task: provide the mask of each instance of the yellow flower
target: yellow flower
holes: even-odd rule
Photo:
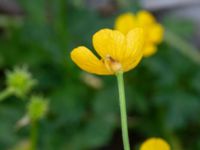
[[[147,140],[146,140],[142,145],[140,149],[141,150],[170,150],[170,147],[168,143],[162,139],[158,138],[151,138]]]
[[[164,29],[161,24],[158,23],[152,14],[146,11],[140,11],[135,15],[132,13],[126,13],[119,16],[116,20],[115,25],[115,29],[120,31],[126,35],[129,31],[135,28],[140,27],[144,29],[145,41],[144,52],[144,56],[148,57],[149,56],[153,55],[157,50],[157,45],[162,42],[163,39]]]
[[[131,30],[125,35],[118,31],[114,30],[107,29],[103,29],[99,31],[93,35],[93,45],[96,51],[99,55],[100,59],[95,56],[89,49],[83,46],[74,49],[71,53],[71,57],[74,62],[82,69],[90,73],[101,75],[112,75],[117,73],[118,72],[125,72],[130,70],[137,66],[137,65],[140,61],[143,55],[143,50],[144,41],[143,30],[140,28],[136,28],[133,30]]]

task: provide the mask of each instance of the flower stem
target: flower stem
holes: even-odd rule
[[[165,41],[169,44],[171,45],[184,55],[188,57],[194,62],[200,65],[200,54],[199,50],[177,35],[172,32],[168,30],[166,30],[165,33]]]
[[[37,128],[37,122],[38,121],[35,120],[31,121],[31,136],[30,134],[31,138],[30,136],[31,140],[31,146],[30,150],[36,150],[37,148],[37,140],[38,136],[37,133],[38,135],[37,131],[38,133]]]
[[[8,88],[4,90],[5,91],[0,92],[0,101],[3,101],[4,100],[11,95],[12,95],[13,91],[10,89]]]
[[[121,117],[122,133],[124,148],[124,150],[130,150],[129,138],[128,133],[127,115],[126,109],[126,105],[125,92],[124,85],[123,72],[120,72],[116,74],[118,83],[119,97],[120,107]]]

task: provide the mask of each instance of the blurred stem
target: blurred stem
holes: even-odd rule
[[[31,123],[31,136],[30,134],[31,138],[30,136],[31,140],[31,146],[30,150],[36,150],[37,148],[37,142],[38,136],[37,121],[36,120],[32,120]]]
[[[186,41],[177,35],[172,32],[168,30],[166,30],[165,33],[165,41],[169,44],[171,45],[184,55],[188,57],[196,63],[200,65],[200,51],[192,45],[190,44]]]
[[[9,97],[9,96],[13,94],[13,91],[9,88],[5,89],[4,91],[0,92],[0,101],[2,101]]]
[[[182,150],[185,148],[182,148],[180,141],[178,138],[178,137],[173,134],[171,136],[171,142],[174,150]]]
[[[116,74],[118,83],[119,97],[120,107],[121,117],[122,133],[124,148],[124,150],[130,150],[129,138],[128,133],[127,115],[126,109],[126,105],[125,92],[124,85],[123,72],[120,72]]]

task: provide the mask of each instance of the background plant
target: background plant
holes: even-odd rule
[[[19,120],[13,128],[14,130],[14,128],[18,130],[23,127],[29,124],[30,124],[29,134],[30,134],[28,139],[25,143],[25,146],[24,144],[20,144],[15,147],[14,146],[14,150],[21,149],[32,150],[36,150],[38,147],[38,141],[39,135],[38,128],[39,130],[38,124],[41,119],[46,115],[48,107],[48,100],[47,100],[41,96],[34,95],[30,96],[31,91],[36,84],[37,82],[32,76],[30,72],[27,69],[27,67],[15,67],[13,71],[7,71],[6,74],[6,86],[4,90],[0,92],[0,102],[7,100],[10,96],[15,96],[19,99],[23,100],[27,99],[31,102],[28,102],[27,107],[27,111],[25,115]]]
[[[80,44],[88,46],[91,45],[89,40],[94,33],[101,28],[106,27],[112,28],[115,19],[121,12],[130,11],[136,12],[140,8],[136,5],[127,5],[123,2],[123,6],[114,7],[114,13],[107,12],[105,8],[98,10],[91,10],[79,1],[70,0],[52,1],[36,0],[32,1],[22,0],[18,2],[24,13],[15,17],[3,14],[4,22],[0,24],[1,31],[0,35],[0,88],[5,89],[5,80],[4,71],[17,65],[28,64],[30,70],[40,83],[35,92],[39,91],[43,93],[51,100],[49,114],[47,118],[41,121],[39,145],[41,150],[53,150],[57,149],[61,150],[70,149],[80,150],[91,149],[110,149],[121,150],[122,145],[120,136],[120,124],[117,95],[113,94],[117,89],[114,78],[93,77],[101,82],[102,86],[95,88],[88,83],[87,78],[83,78],[82,73],[70,60],[69,55],[72,48]],[[182,148],[189,150],[200,149],[199,139],[200,137],[199,129],[200,125],[199,119],[200,95],[200,75],[199,66],[189,59],[175,50],[176,49],[165,42],[158,47],[159,51],[152,57],[143,60],[136,70],[125,75],[125,83],[127,86],[127,96],[129,115],[129,122],[130,132],[135,134],[134,139],[131,135],[130,141],[132,146],[139,146],[147,137],[158,136],[167,139],[174,148],[178,150]],[[27,137],[29,133],[27,127],[16,133],[13,126],[16,122],[25,112],[25,103],[19,100],[15,97],[10,97],[9,99],[1,103],[0,108],[0,128],[0,149],[7,149],[18,143],[23,139]],[[172,16],[168,16],[162,19],[162,24],[167,28],[187,41],[191,40],[195,30],[195,25],[190,21],[186,20],[176,19]]]

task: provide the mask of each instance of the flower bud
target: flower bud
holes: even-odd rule
[[[32,122],[33,121],[38,120],[43,118],[46,114],[48,109],[48,100],[44,98],[41,96],[34,96],[36,95],[32,96],[28,105],[28,115]]]
[[[26,67],[22,67],[22,68],[17,67],[12,71],[8,71],[6,74],[6,80],[7,88],[12,91],[12,93],[16,96],[20,98],[24,98],[32,89],[35,84],[36,86],[36,80],[32,78],[32,76],[28,71]]]

